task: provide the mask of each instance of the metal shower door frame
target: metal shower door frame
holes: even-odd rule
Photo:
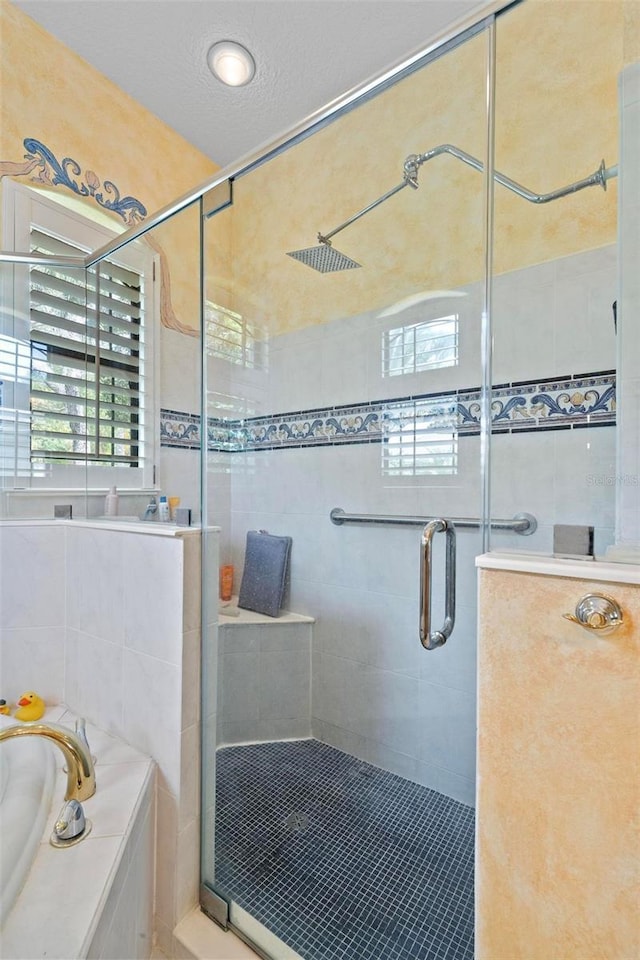
[[[320,112],[295,129],[290,134],[244,164],[224,171],[199,194],[203,199],[203,225],[208,217],[223,207],[216,202],[210,205],[205,195],[214,196],[211,192],[225,182],[233,186],[234,178],[243,176],[318,130],[334,119],[356,107],[362,102],[431,62],[441,55],[481,33],[487,36],[487,139],[492,140],[492,118],[490,112],[493,95],[493,62],[495,13],[516,4],[499,0],[488,5],[482,16],[468,17],[419,54],[406,60],[400,65]],[[265,947],[254,941],[252,932],[247,933],[234,922],[233,903],[217,891],[215,869],[212,877],[206,877],[201,869],[200,882],[201,909],[221,927],[232,930],[266,960],[271,960]],[[455,617],[455,531],[451,522],[439,517],[436,522],[447,537],[449,564],[447,615],[442,630],[436,632],[436,636],[445,638],[431,647],[441,645],[453,628]],[[485,270],[491,266],[490,241],[491,234],[492,180],[488,171],[492,170],[493,152],[489,141],[485,165]],[[202,477],[203,523],[206,523],[207,458],[206,443],[200,453],[203,459]],[[488,324],[488,291],[490,286],[487,278],[482,321],[484,331]],[[204,248],[201,263],[202,277],[202,327],[204,331]],[[205,380],[203,375],[202,422],[207,423]],[[203,589],[211,573],[206,568],[206,556],[203,543]],[[477,523],[483,532],[483,546],[486,541],[486,516]],[[202,630],[203,656],[208,622],[203,618]],[[206,715],[204,696],[208,695],[203,683],[202,716]],[[203,792],[208,778],[203,767],[202,776]],[[479,471],[484,461],[482,452]],[[173,205],[172,212],[177,212],[177,205]],[[489,336],[483,332],[483,340]]]

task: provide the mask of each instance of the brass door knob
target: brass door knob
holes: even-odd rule
[[[602,594],[587,594],[579,601],[576,607],[575,614],[563,614],[564,618],[577,624],[588,630],[603,634],[611,632],[623,623],[623,615],[620,607],[614,599]]]

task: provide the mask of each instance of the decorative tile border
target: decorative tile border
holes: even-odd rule
[[[387,436],[419,421],[420,430],[441,429],[454,431],[460,436],[479,435],[481,419],[481,389],[472,389],[419,395],[351,405],[343,405],[233,420],[208,418],[208,449],[233,452],[268,450],[310,446],[381,442]],[[614,426],[616,421],[615,370],[522,383],[501,384],[493,388],[491,402],[493,433],[541,431],[591,426]],[[200,420],[198,415],[161,410],[161,445],[189,449],[200,448]]]
[[[201,445],[200,426],[200,416],[196,414],[190,414],[166,409],[162,409],[160,417],[160,445],[166,447],[199,450]]]
[[[511,432],[526,429],[549,429],[557,427],[590,426],[601,424],[615,425],[616,415],[616,371],[604,372],[557,379],[540,381],[536,384],[523,383],[494,387],[492,394],[492,423],[494,432],[503,426]]]

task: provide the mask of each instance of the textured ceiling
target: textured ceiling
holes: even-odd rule
[[[426,44],[436,33],[481,4],[474,0],[14,0],[15,4],[222,167],[272,139],[346,91],[367,80]],[[256,77],[250,85],[236,89],[224,87],[207,71],[206,54],[213,42],[226,39],[238,40],[251,50],[257,63]]]

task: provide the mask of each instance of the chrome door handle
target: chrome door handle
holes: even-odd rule
[[[425,649],[431,650],[443,645],[453,631],[455,620],[455,580],[456,574],[455,563],[456,557],[455,528],[452,522],[442,517],[429,521],[424,527],[421,539],[420,590],[420,620],[419,624],[420,640]],[[446,532],[445,618],[441,630],[431,632],[432,541],[436,532]]]

